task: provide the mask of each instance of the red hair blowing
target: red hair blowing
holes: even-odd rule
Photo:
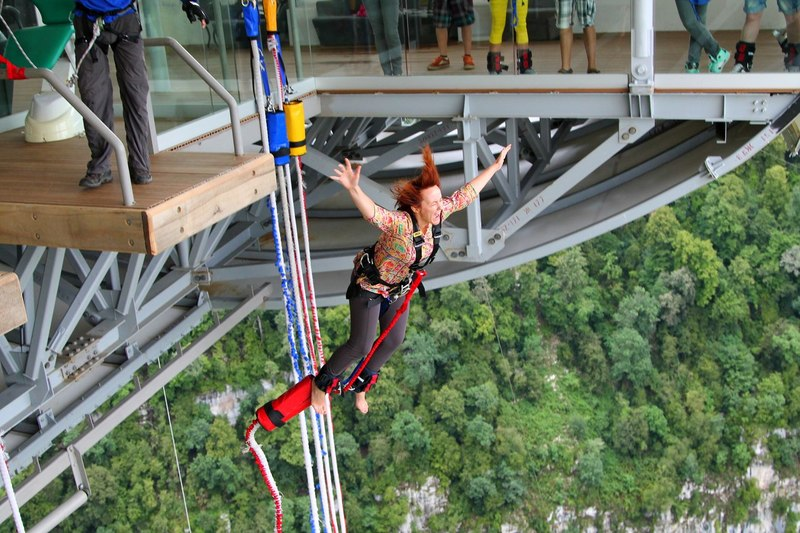
[[[425,145],[422,150],[423,166],[419,175],[415,178],[411,180],[399,183],[393,187],[393,195],[396,201],[397,209],[410,211],[411,207],[420,205],[422,200],[421,195],[421,191],[428,188],[440,186],[440,179],[438,171],[434,163],[433,154],[429,145]]]

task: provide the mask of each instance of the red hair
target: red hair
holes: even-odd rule
[[[399,183],[393,187],[393,195],[396,201],[397,209],[409,211],[412,206],[419,206],[422,200],[421,191],[428,188],[440,186],[440,179],[438,171],[434,163],[433,154],[429,145],[425,145],[422,150],[423,166],[418,176],[411,180]]]

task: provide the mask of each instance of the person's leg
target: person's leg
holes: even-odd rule
[[[556,8],[556,25],[559,30],[560,49],[561,61],[561,68],[559,72],[566,73],[571,73],[571,51],[573,39],[572,24],[572,20],[573,0],[556,0],[555,6]]]
[[[766,7],[766,0],[744,0],[744,11],[746,16],[740,37],[741,41],[754,43],[756,41],[760,28],[763,12]]]
[[[448,32],[449,28],[439,28],[438,26],[435,30],[438,50],[441,57],[442,56],[447,57],[448,53]]]
[[[596,48],[596,29],[594,25],[584,27],[583,32],[584,45],[587,57],[587,73],[594,73],[599,72],[597,67]]]
[[[380,301],[361,296],[356,296],[349,299],[350,315],[350,338],[334,352],[328,359],[324,367],[319,371],[312,390],[311,406],[319,413],[324,413],[325,405],[326,385],[325,381],[331,378],[338,378],[353,363],[368,353],[374,341],[380,312]]]
[[[406,331],[410,306],[410,304],[400,317],[379,346],[368,363],[365,368],[368,374],[377,375],[381,369],[389,359],[394,352],[401,346],[405,338]],[[402,305],[404,297],[401,297],[392,304],[380,318],[380,328],[382,334],[395,317],[397,311]],[[366,400],[366,392],[356,392],[355,407],[365,415],[368,411],[368,404]]]
[[[587,58],[587,73],[598,73],[596,54],[596,30],[594,25],[596,10],[596,4],[595,0],[577,0],[576,4],[577,10],[577,17],[583,29],[583,38],[584,46]]]
[[[506,19],[506,15],[508,0],[489,0],[491,19],[491,23],[489,37],[489,48],[490,52],[501,52],[502,36],[504,30]]]
[[[432,21],[434,25],[439,55],[432,63],[427,66],[428,70],[438,70],[449,67],[450,64],[448,56],[448,31],[452,21],[448,5],[448,0],[434,0],[432,12]]]
[[[559,31],[560,46],[561,64],[562,64],[561,71],[572,73],[571,64],[571,51],[573,39],[573,32],[571,27]]]
[[[792,8],[794,11],[786,13],[784,15],[786,22],[787,37],[790,43],[800,43],[800,0],[794,0]]]
[[[471,55],[472,49],[472,25],[475,21],[473,4],[473,0],[448,0],[448,4],[452,22],[457,27],[461,29],[461,34],[464,50],[463,64],[465,70],[473,70],[475,65]]]
[[[461,26],[461,31],[465,55],[471,55],[472,51],[472,25]]]
[[[373,34],[380,64],[385,75],[391,75],[392,71],[384,30],[382,6],[380,0],[363,0],[367,15]]]
[[[489,50],[487,53],[487,69],[490,74],[500,74],[503,70],[508,68],[502,62],[503,58],[501,52],[502,36],[505,25],[506,17],[507,0],[489,0],[491,17],[491,24],[489,38]]]
[[[517,54],[517,69],[520,74],[531,74],[535,73],[532,63],[532,51],[529,45],[529,40],[527,28],[528,0],[516,0],[516,5],[517,19],[514,26],[515,40],[517,47],[516,56]]]
[[[789,72],[800,72],[800,0],[778,0],[778,5],[779,9],[784,15],[786,22],[786,31],[787,43],[784,50],[784,60],[785,70]]]
[[[107,45],[95,44],[91,49],[82,63],[78,75],[78,87],[81,99],[85,105],[95,113],[101,121],[113,131],[113,89],[110,78],[107,54]],[[87,165],[87,176],[100,176],[110,171],[110,160],[112,149],[99,133],[84,120],[85,134],[91,154],[91,158]],[[92,36],[93,23],[82,17],[75,17],[73,23],[76,34],[76,42],[75,49],[76,57],[82,57],[88,47],[88,43]]]
[[[705,19],[707,11],[707,5],[694,5],[688,0],[676,0],[676,6],[682,23],[690,36],[690,42],[688,58],[689,62],[699,63],[700,59],[700,52],[702,48],[711,56],[717,56],[720,47],[705,25]]]
[[[384,31],[386,48],[391,68],[391,75],[397,76],[403,74],[403,47],[399,31],[400,3],[396,0],[381,0],[381,6],[382,20]]]
[[[111,23],[112,29],[120,34],[130,36],[129,40],[120,37],[112,47],[114,55],[119,92],[122,102],[129,160],[128,164],[133,182],[146,183],[150,176],[150,128],[147,104],[149,89],[144,54],[144,46],[140,37],[141,27],[138,16],[134,13],[120,17]]]
[[[762,15],[766,5],[766,0],[744,0],[744,11],[746,15],[745,22],[741,32],[740,39],[736,44],[734,56],[735,60],[735,64],[733,68],[733,72],[748,72],[752,69],[756,47],[756,40],[760,27]]]

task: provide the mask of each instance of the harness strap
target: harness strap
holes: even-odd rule
[[[327,365],[323,365],[314,379],[315,385],[321,390],[328,394],[339,392],[341,388],[339,376],[333,374]]]
[[[380,372],[373,372],[364,367],[360,374],[356,376],[351,390],[356,393],[367,392],[372,388],[379,378]]]
[[[104,12],[97,11],[89,8],[77,1],[75,3],[76,7],[74,11],[75,16],[83,17],[93,22],[98,18],[102,18],[104,22],[109,23],[123,15],[136,12],[135,6],[135,2],[131,2],[126,6],[120,9]]]
[[[353,275],[352,284],[363,273],[371,283],[387,286],[391,295],[399,296],[405,293],[411,285],[411,275],[396,283],[390,283],[382,279],[375,263],[375,244],[363,249],[362,253]],[[439,244],[442,233],[441,228],[441,221],[432,227],[433,247],[432,251],[424,263],[421,263],[422,250],[425,242],[424,234],[419,228],[416,217],[409,213],[412,223],[412,238],[415,251],[415,261],[408,267],[411,274],[423,269],[433,261],[439,249]],[[424,298],[424,288],[420,288],[421,292]]]

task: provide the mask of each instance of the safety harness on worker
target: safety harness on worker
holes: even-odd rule
[[[414,273],[424,268],[432,262],[439,249],[439,243],[441,236],[441,218],[438,224],[432,225],[433,247],[431,255],[422,263],[422,251],[425,241],[424,233],[420,230],[415,216],[410,211],[406,210],[412,222],[412,237],[416,255],[414,261],[409,267],[409,276],[397,283],[390,283],[382,279],[375,263],[375,247],[377,243],[363,249],[352,275],[350,289],[357,288],[357,279],[363,275],[374,285],[382,285],[387,287],[389,295],[386,299],[390,304],[405,294],[410,288]],[[420,293],[424,298],[425,293],[424,287],[419,285]],[[352,291],[348,290],[348,295]]]

